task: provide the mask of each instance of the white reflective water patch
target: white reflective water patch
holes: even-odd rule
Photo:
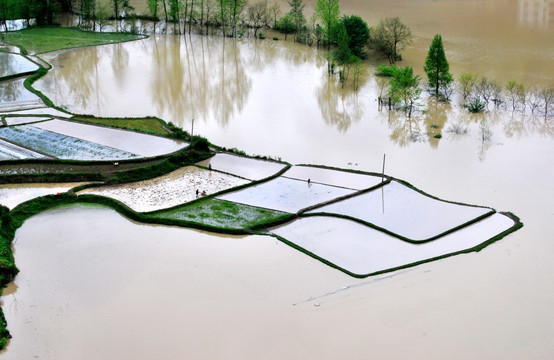
[[[514,221],[504,215],[498,213],[462,229],[426,243],[420,244],[413,244],[350,220],[320,216],[312,216],[299,219],[281,227],[273,229],[272,233],[276,234],[319,257],[345,270],[357,275],[365,275],[385,271],[472,248],[490,239],[508,229],[514,225]]]
[[[386,230],[415,241],[426,240],[462,225],[492,211],[491,209],[487,208],[455,204],[435,199],[425,195],[405,185],[393,181],[383,187],[345,200],[312,210],[311,212],[319,212],[339,214],[363,220]]]

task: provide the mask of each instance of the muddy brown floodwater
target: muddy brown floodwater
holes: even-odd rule
[[[76,50],[45,56],[55,67],[37,86],[57,104],[76,112],[110,116],[157,115],[189,130],[194,118],[194,132],[221,146],[240,148],[248,153],[279,157],[292,163],[313,163],[379,172],[386,153],[386,173],[407,181],[426,192],[443,199],[493,207],[500,211],[511,211],[520,216],[526,226],[480,252],[457,256],[369,279],[354,279],[268,237],[221,237],[185,229],[140,225],[123,219],[110,209],[74,207],[43,213],[29,220],[16,234],[15,257],[21,272],[1,300],[13,337],[2,359],[85,359],[183,359],[335,359],[342,358],[365,359],[554,359],[554,261],[554,212],[551,199],[554,193],[553,118],[491,109],[483,115],[471,116],[454,101],[450,106],[423,99],[424,109],[410,118],[378,109],[376,102],[378,87],[371,72],[357,93],[341,89],[335,80],[327,78],[324,53],[291,42],[238,40],[209,37],[176,37],[159,35],[137,42]],[[374,25],[379,18],[398,15],[417,36],[412,46],[403,52],[405,63],[420,69],[433,34],[442,33],[454,76],[464,71],[487,75],[502,83],[512,78],[531,84],[553,85],[553,1],[343,1],[343,12],[357,12]],[[448,130],[460,126],[468,131],[459,135]]]

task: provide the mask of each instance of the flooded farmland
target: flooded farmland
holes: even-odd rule
[[[18,232],[14,243],[16,263],[21,271],[1,299],[13,337],[1,358],[81,359],[150,358],[237,359],[375,358],[384,359],[546,359],[554,357],[554,317],[551,310],[553,296],[554,212],[551,201],[554,190],[554,132],[552,118],[490,108],[484,115],[470,115],[454,101],[451,105],[425,100],[412,119],[377,108],[378,85],[371,71],[358,92],[342,88],[326,75],[325,53],[292,42],[221,39],[216,37],[176,37],[159,35],[137,42],[83,49],[44,56],[55,68],[36,86],[55,102],[75,112],[105,116],[159,116],[188,130],[192,128],[215,144],[279,158],[294,164],[319,164],[380,172],[386,155],[385,172],[440,198],[510,211],[521,217],[525,227],[480,252],[462,255],[367,279],[352,278],[269,237],[222,237],[186,229],[136,224],[105,208],[73,207],[43,213],[30,219]],[[464,72],[485,74],[503,83],[512,78],[531,84],[553,85],[554,38],[551,1],[348,1],[340,1],[343,12],[361,14],[371,25],[388,16],[400,16],[417,38],[403,53],[404,63],[421,69],[432,35],[442,33],[454,76]],[[481,122],[487,122],[491,137],[483,140]],[[448,132],[453,125],[463,125],[465,133]],[[306,1],[308,9],[316,1]]]

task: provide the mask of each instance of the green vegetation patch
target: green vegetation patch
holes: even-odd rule
[[[6,32],[1,35],[4,42],[20,47],[31,53],[37,54],[60,50],[87,46],[91,46],[116,43],[136,40],[144,38],[144,36],[135,35],[124,33],[102,33],[83,31],[76,28],[54,27],[31,27],[19,31],[11,32]]]
[[[173,134],[164,124],[162,120],[155,118],[112,119],[108,118],[101,118],[77,116],[71,119],[81,122],[106,126],[123,129],[139,131],[141,132],[165,136],[169,136]]]
[[[291,219],[294,215],[288,213],[224,201],[210,198],[206,198],[192,203],[170,209],[147,214],[147,216],[161,220],[175,220],[229,229],[260,229],[276,223],[284,222]]]

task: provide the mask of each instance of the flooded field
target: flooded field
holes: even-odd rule
[[[56,119],[34,125],[34,127],[67,136],[74,137],[90,142],[136,154],[145,157],[150,157],[175,152],[183,148],[188,145],[186,142],[134,132],[87,124],[83,124]]]
[[[269,161],[258,160],[244,157],[221,153],[219,153],[207,160],[200,162],[199,165],[207,166],[211,166],[212,169],[235,175],[244,178],[251,180],[260,180],[274,175],[285,168],[286,164]]]
[[[340,214],[359,219],[385,229],[414,241],[424,241],[439,235],[491,212],[492,209],[454,204],[431,198],[395,181],[388,184],[379,189],[312,210],[311,212],[322,213]]]
[[[392,236],[349,220],[321,216],[307,217],[275,229],[271,231],[320,258],[351,273],[358,275],[366,275],[402,267],[411,264],[472,248],[513,226],[513,220],[501,214],[495,214],[473,225],[459,231],[446,235],[438,240],[422,244],[411,244]]]
[[[312,184],[305,181],[290,179],[283,177],[278,178],[234,192],[229,193],[219,196],[218,199],[259,207],[292,213],[296,213],[302,209],[343,196],[353,193],[353,189],[348,189],[318,184]]]
[[[32,62],[24,57],[20,55],[0,52],[0,78],[7,76],[11,76],[19,74],[38,70],[38,65]]]
[[[291,42],[238,40],[204,37],[167,37],[159,35],[138,42],[78,50],[45,56],[55,67],[37,86],[57,104],[76,112],[109,116],[159,116],[188,130],[192,128],[216,144],[256,154],[278,157],[295,164],[319,164],[380,172],[386,155],[385,173],[406,180],[418,188],[442,199],[489,206],[519,215],[526,226],[480,252],[462,255],[369,279],[356,280],[269,237],[221,237],[184,229],[140,225],[127,221],[113,211],[99,208],[70,208],[41,214],[28,221],[18,232],[14,245],[17,264],[21,272],[1,299],[13,338],[1,357],[10,360],[38,357],[42,359],[154,358],[307,359],[368,358],[391,359],[545,359],[554,358],[554,316],[551,311],[554,294],[554,241],[554,213],[550,199],[554,189],[554,133],[552,119],[490,108],[484,115],[470,115],[455,101],[450,105],[423,100],[424,109],[409,119],[402,115],[377,109],[378,86],[371,72],[359,91],[342,90],[335,80],[327,78],[324,53]],[[400,16],[416,36],[413,45],[403,52],[404,63],[421,69],[432,35],[441,32],[454,76],[467,71],[486,75],[503,83],[512,78],[531,84],[551,85],[554,80],[552,16],[552,2],[496,0],[470,1],[342,1],[342,11],[361,14],[371,25],[388,16]],[[448,132],[453,125],[462,125],[467,132]],[[490,137],[484,140],[482,122],[487,124]]]
[[[43,183],[39,184],[6,184],[0,185],[0,194],[1,204],[11,209],[24,202],[32,199],[38,197],[51,194],[63,193],[74,187],[85,184],[83,183],[54,183],[48,184]]]
[[[201,193],[212,194],[241,185],[248,183],[248,181],[241,178],[213,171],[206,170],[192,166],[188,166],[154,179],[119,185],[107,186],[83,190],[78,194],[94,194],[109,197],[118,200],[138,212],[146,212],[158,210],[175,206],[191,201],[199,197],[197,190]]]

